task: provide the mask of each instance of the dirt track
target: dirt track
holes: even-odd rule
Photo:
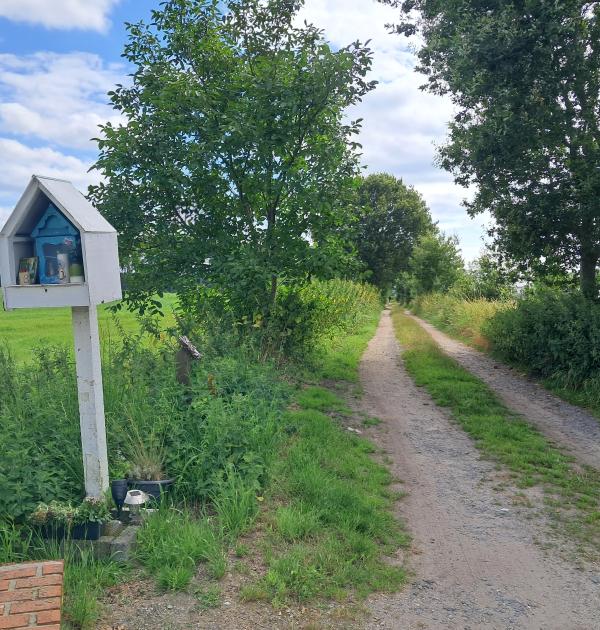
[[[368,601],[374,617],[366,627],[409,630],[416,629],[484,629],[589,630],[600,627],[600,571],[578,570],[560,558],[547,555],[534,541],[542,534],[542,526],[537,519],[527,520],[527,508],[516,509],[507,495],[494,491],[491,483],[484,481],[496,475],[492,465],[479,459],[478,452],[461,429],[451,423],[445,413],[436,407],[425,392],[415,386],[401,365],[399,348],[393,332],[390,316],[387,310],[362,360],[360,373],[365,395],[359,404],[362,410],[383,420],[383,424],[369,432],[371,437],[385,449],[395,475],[403,480],[408,496],[399,504],[399,516],[405,519],[414,537],[414,554],[409,562],[415,573],[414,582],[399,594],[374,596]]]
[[[489,357],[451,338],[417,317],[410,316],[425,329],[442,349],[447,354],[493,389],[506,406],[524,416],[549,438],[558,444],[580,462],[600,469],[600,421],[585,411],[562,400],[544,389],[539,385]]]

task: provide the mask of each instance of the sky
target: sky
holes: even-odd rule
[[[109,106],[106,94],[116,83],[125,82],[130,71],[120,55],[126,38],[125,23],[148,19],[153,8],[158,8],[160,0],[0,0],[0,227],[34,173],[68,179],[83,191],[90,184],[98,181],[98,173],[88,171],[98,153],[93,138],[98,136],[98,125],[107,121],[119,122],[119,115]],[[370,0],[306,0],[300,17],[324,29],[326,38],[336,47],[358,40],[369,41],[375,57],[370,79],[379,81],[377,88],[349,113],[350,118],[364,118],[360,139],[366,172],[390,172],[415,188],[424,196],[441,230],[459,237],[464,258],[468,261],[476,257],[482,248],[485,217],[470,219],[460,202],[469,193],[454,184],[450,175],[434,165],[435,146],[443,143],[453,107],[448,100],[419,91],[424,78],[414,71],[415,58],[404,38],[388,32],[385,25],[395,20],[395,10]]]

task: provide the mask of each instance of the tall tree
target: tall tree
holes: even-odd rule
[[[414,294],[428,293],[436,291],[445,292],[456,282],[464,271],[464,264],[458,249],[458,240],[456,236],[446,236],[442,233],[435,232],[422,236],[415,247],[410,260],[408,276],[410,280],[411,290]]]
[[[525,268],[579,270],[581,289],[587,297],[598,297],[597,272],[600,255],[600,3],[581,0],[403,0],[380,0],[401,8],[401,17],[397,30],[408,36],[418,33],[425,42],[419,53],[420,71],[428,76],[427,89],[436,94],[450,94],[458,112],[450,125],[449,143],[441,150],[441,163],[462,185],[475,185],[477,192],[467,209],[473,215],[489,209],[496,220],[495,236],[499,245]]]
[[[390,174],[381,173],[370,175],[360,180],[357,199],[357,210],[358,218],[354,238],[359,257],[369,274],[368,279],[383,291],[388,291],[392,286],[399,273],[408,269],[408,263],[415,244],[420,236],[433,228],[432,220],[425,202],[419,193]]]
[[[105,180],[91,189],[91,197],[121,232],[120,246],[123,264],[132,271],[126,297],[135,304],[143,304],[156,291],[170,286],[182,294],[214,289],[239,313],[267,313],[275,300],[279,280],[301,280],[319,272],[319,267],[336,248],[330,237],[346,221],[347,194],[358,169],[357,143],[352,140],[361,122],[344,122],[344,111],[375,86],[364,78],[372,62],[369,49],[357,42],[333,51],[316,27],[295,21],[302,0],[169,0],[152,13],[151,23],[128,24],[129,39],[123,55],[134,68],[131,85],[119,85],[110,95],[113,107],[124,116],[122,125],[104,124],[97,167]]]

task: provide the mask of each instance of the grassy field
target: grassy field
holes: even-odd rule
[[[71,312],[69,308],[42,308],[38,309],[17,309],[10,311],[0,310],[0,342],[7,345],[13,357],[20,362],[27,361],[36,347],[47,344],[66,346],[71,349],[73,344],[73,337],[71,319]],[[101,338],[105,340],[121,335],[115,322],[116,317],[125,331],[135,331],[139,325],[135,314],[125,310],[120,311],[116,316],[111,312],[108,306],[102,305],[99,309],[99,321]],[[172,320],[172,309],[175,305],[175,295],[166,295],[163,302],[165,316],[165,324]]]
[[[596,557],[600,538],[600,512],[597,507],[600,496],[600,474],[591,468],[574,466],[572,459],[557,449],[533,426],[506,408],[486,385],[443,353],[427,333],[396,306],[393,317],[397,337],[404,349],[403,359],[408,371],[417,384],[426,388],[436,404],[449,409],[454,419],[472,438],[484,455],[510,471],[515,485],[523,488],[538,486],[545,492],[545,505],[561,532],[580,544],[582,553]]]

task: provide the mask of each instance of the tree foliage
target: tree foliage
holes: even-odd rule
[[[437,291],[444,292],[451,288],[464,271],[464,264],[458,249],[458,239],[454,236],[446,236],[442,233],[435,232],[421,236],[412,254],[409,265],[408,283],[411,295],[415,295]]]
[[[433,93],[450,95],[458,111],[450,126],[449,142],[440,152],[441,165],[454,173],[457,183],[476,186],[477,194],[467,206],[471,215],[490,209],[496,221],[495,236],[501,248],[524,266],[535,271],[580,269],[581,288],[588,297],[597,297],[596,272],[600,255],[600,128],[598,115],[600,108],[600,3],[577,0],[550,1],[544,0],[381,0],[401,8],[401,20],[396,30],[408,36],[419,34],[425,42],[419,53],[420,71],[428,76],[427,89]]]
[[[346,224],[347,195],[358,169],[356,134],[361,121],[344,122],[343,112],[375,86],[365,78],[371,63],[370,49],[357,42],[333,51],[316,27],[294,21],[302,0],[169,0],[153,13],[150,23],[129,24],[124,56],[134,69],[131,85],[120,85],[109,95],[114,108],[123,116],[123,124],[104,124],[97,167],[105,180],[91,189],[91,198],[120,231],[121,260],[129,271],[127,298],[134,304],[144,305],[153,293],[170,287],[185,296],[196,293],[200,284],[206,293],[218,294],[229,309],[252,316],[269,311],[275,300],[278,281],[301,281],[328,268],[344,250],[336,240],[336,227]]]
[[[516,273],[511,269],[506,267],[502,260],[492,251],[486,250],[479,257],[468,264],[466,272],[460,276],[452,288],[454,293],[460,295],[467,300],[483,298],[489,300],[507,299],[513,297],[515,292]]]
[[[359,258],[366,268],[369,280],[383,291],[389,291],[400,272],[407,270],[410,257],[419,236],[433,229],[432,220],[425,202],[419,193],[390,174],[379,173],[361,179],[358,191],[357,206],[358,219],[354,239]]]

